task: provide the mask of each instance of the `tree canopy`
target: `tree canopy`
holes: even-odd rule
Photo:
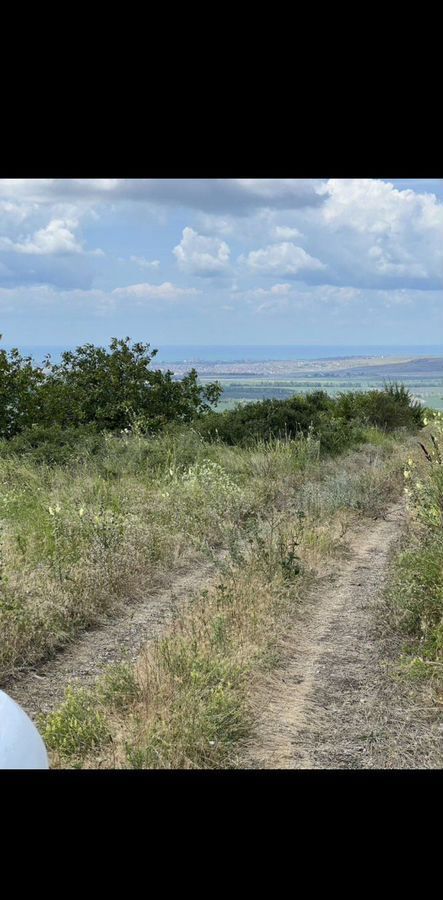
[[[128,337],[122,339],[112,338],[108,349],[88,343],[63,353],[60,363],[54,364],[48,356],[41,367],[35,366],[30,357],[23,357],[18,350],[0,351],[0,432],[2,437],[10,437],[34,425],[69,427],[92,426],[99,430],[122,430],[139,423],[144,430],[154,431],[171,421],[188,422],[210,410],[217,402],[223,389],[217,382],[205,385],[199,384],[197,372],[194,368],[180,380],[176,380],[171,369],[165,372],[151,368],[151,362],[157,353],[148,343],[134,342]]]

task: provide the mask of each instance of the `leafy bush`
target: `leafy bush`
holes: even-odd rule
[[[43,369],[33,366],[31,357],[22,357],[18,350],[14,349],[8,353],[4,350],[0,350],[0,437],[9,438],[38,420],[40,415],[40,391],[44,376]]]
[[[51,428],[55,426],[65,429],[88,426],[98,431],[114,431],[132,427],[151,432],[158,430],[170,422],[188,422],[212,408],[217,403],[222,388],[216,383],[200,385],[194,368],[177,382],[171,371],[150,370],[151,362],[157,352],[144,343],[132,343],[130,338],[122,339],[112,338],[108,350],[89,343],[62,354],[62,363],[52,364],[49,357],[44,361],[44,367],[35,367],[29,357],[23,358],[16,348],[10,352],[0,351],[0,437],[10,437],[34,425]]]
[[[319,391],[303,396],[295,396],[287,400],[266,400],[237,407],[219,414],[209,413],[198,426],[201,433],[207,438],[219,440],[232,445],[239,444],[249,445],[256,440],[269,440],[273,438],[294,438],[302,433],[306,433],[321,413],[332,413],[335,401],[324,392]]]
[[[78,458],[98,450],[92,434],[100,432],[136,433],[156,433],[174,426],[194,424],[202,439],[247,447],[257,441],[286,440],[309,434],[320,442],[320,453],[329,455],[339,453],[361,440],[360,427],[371,425],[387,430],[404,427],[412,429],[422,426],[423,411],[404,386],[390,383],[381,391],[375,390],[362,393],[345,393],[334,399],[322,390],[284,400],[270,399],[244,405],[219,414],[214,411],[222,390],[218,383],[199,385],[197,372],[193,369],[180,380],[175,380],[172,371],[151,370],[150,365],[157,352],[144,343],[132,343],[130,338],[121,339],[113,338],[108,349],[87,344],[63,353],[60,364],[52,364],[48,356],[41,367],[35,367],[29,357],[23,358],[18,350],[0,351],[0,439],[14,439],[9,451],[30,454],[37,460],[46,463],[63,463],[71,454]],[[2,452],[8,453],[7,447],[0,445]]]
[[[335,415],[342,417],[347,421],[357,421],[391,431],[401,427],[405,427],[413,430],[423,425],[423,410],[418,401],[414,401],[410,393],[404,386],[395,383],[385,385],[384,390],[373,390],[366,392],[351,392],[339,395],[336,401]]]
[[[90,426],[63,428],[59,424],[47,425],[34,425],[26,428],[8,440],[4,439],[0,441],[0,456],[24,455],[34,462],[49,465],[62,465],[83,459],[89,455],[97,455],[103,448],[103,438]]]
[[[362,426],[374,426],[391,431],[403,427],[413,430],[423,425],[423,411],[418,402],[413,400],[408,390],[402,385],[385,385],[384,391],[350,392],[333,399],[321,390],[302,396],[295,396],[286,400],[266,400],[237,407],[219,414],[210,412],[197,426],[200,432],[206,439],[222,441],[228,444],[249,446],[258,440],[267,441],[278,438],[291,438],[310,433],[319,440],[321,452],[328,455],[339,453],[362,440]]]

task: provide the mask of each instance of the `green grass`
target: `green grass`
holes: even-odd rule
[[[443,421],[440,414],[432,419],[421,437],[427,455],[420,453],[419,458],[409,460],[404,471],[404,486],[409,512],[409,526],[403,547],[397,556],[393,567],[391,580],[385,597],[389,623],[395,629],[406,636],[408,642],[402,667],[413,677],[426,675],[442,684],[443,674],[443,472],[442,458],[443,438]]]
[[[223,519],[225,545],[230,550],[216,586],[193,597],[182,607],[171,629],[141,656],[137,665],[112,667],[92,690],[70,691],[64,703],[41,723],[42,733],[51,752],[53,766],[139,768],[236,768],[245,742],[253,732],[255,692],[262,676],[278,664],[281,640],[315,575],[324,575],[331,560],[346,552],[345,533],[359,517],[377,514],[401,491],[403,462],[409,446],[399,436],[387,436],[371,429],[370,443],[339,458],[324,460],[304,442],[274,442],[249,449],[204,444],[204,454],[209,450],[213,459],[188,467],[185,479],[181,473],[179,448],[175,448],[175,462],[159,489],[168,484],[173,500],[168,515],[175,515],[188,489],[200,505],[198,514]]]
[[[339,460],[319,458],[319,443],[312,439],[259,441],[247,449],[206,442],[189,428],[150,439],[135,435],[122,438],[104,437],[101,453],[87,454],[68,465],[45,466],[23,456],[0,459],[0,678],[4,679],[24,664],[37,662],[67,643],[81,630],[135,601],[176,572],[229,547],[232,551],[266,511],[299,495],[298,506],[319,516],[339,508],[359,509],[379,502],[378,460],[384,468],[398,445],[395,439],[371,429],[365,433],[371,442],[366,452],[367,473],[360,477],[361,461],[348,465],[348,474],[343,478]]]

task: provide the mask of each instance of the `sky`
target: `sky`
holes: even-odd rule
[[[104,344],[113,336],[127,336],[159,347],[163,344],[341,344],[442,344],[443,326],[443,179],[242,179],[0,179],[0,331],[4,345],[72,345],[88,341]]]

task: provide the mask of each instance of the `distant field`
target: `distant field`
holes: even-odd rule
[[[272,398],[285,399],[296,393],[305,393],[321,389],[333,396],[344,391],[364,391],[370,389],[380,389],[385,381],[399,381],[406,385],[414,396],[423,404],[443,411],[443,358],[388,359],[379,358],[360,360],[323,360],[304,362],[281,361],[238,365],[235,372],[228,364],[199,366],[201,380],[207,382],[217,378],[223,386],[223,397],[217,408],[221,411],[232,408],[237,404]]]

